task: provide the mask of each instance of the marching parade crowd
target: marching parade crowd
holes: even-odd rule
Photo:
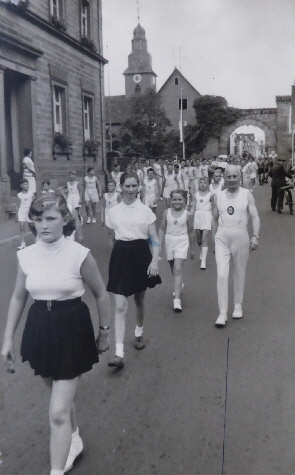
[[[143,326],[145,315],[145,291],[162,283],[158,269],[163,247],[173,276],[173,310],[181,313],[184,265],[189,251],[191,260],[195,258],[195,246],[200,248],[200,268],[205,271],[208,248],[212,249],[216,259],[219,314],[215,323],[216,327],[223,327],[227,324],[229,267],[232,260],[234,286],[233,319],[243,318],[243,294],[249,251],[258,249],[260,222],[252,192],[258,183],[261,187],[272,177],[272,209],[280,212],[282,207],[280,188],[291,174],[285,171],[282,162],[275,166],[272,161],[262,157],[254,161],[253,156],[188,160],[167,159],[163,165],[159,159],[147,160],[142,168],[138,162],[128,163],[124,172],[116,162],[107,180],[107,189],[104,194],[93,167],[89,167],[81,185],[74,170],[70,172],[69,181],[55,190],[51,189],[49,180],[43,180],[41,192],[36,194],[35,171],[31,150],[25,150],[24,173],[20,183],[17,218],[20,223],[21,241],[18,253],[18,271],[15,287],[9,308],[2,353],[9,370],[13,371],[15,355],[13,338],[29,294],[35,299],[28,314],[21,345],[22,361],[28,361],[36,374],[41,376],[51,390],[50,413],[50,429],[51,475],[62,475],[71,469],[76,458],[83,451],[83,443],[77,426],[74,399],[81,374],[89,371],[98,360],[98,355],[109,349],[110,304],[108,292],[114,295],[115,356],[108,363],[109,367],[120,368],[124,367],[124,344],[128,297],[133,295],[136,309],[135,349],[144,350]],[[81,245],[83,238],[83,226],[96,222],[99,201],[101,222],[109,236],[112,249],[110,258],[108,282],[105,286],[96,263],[89,249]],[[81,299],[85,282],[94,295],[97,307],[99,334],[95,337],[88,306]],[[35,243],[27,247],[25,241],[27,223],[36,237]],[[80,207],[85,202],[86,221],[84,224]],[[250,218],[254,234],[249,239],[248,228]],[[160,224],[156,229],[157,217]]]

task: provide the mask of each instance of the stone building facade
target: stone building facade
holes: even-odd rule
[[[102,27],[101,0],[24,0],[0,1],[0,177],[1,218],[3,217],[11,196],[17,194],[24,148],[32,148],[37,174],[37,188],[43,179],[49,178],[53,187],[66,182],[70,170],[75,169],[80,177],[85,173],[85,169],[90,165],[94,166],[98,173],[102,174],[104,167],[104,106],[103,68],[106,61],[102,55]]]

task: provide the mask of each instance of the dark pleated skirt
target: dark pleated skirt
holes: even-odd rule
[[[115,243],[111,256],[109,266],[109,279],[107,287],[108,291],[116,294],[123,295],[127,297],[150,288],[153,288],[162,282],[160,276],[156,276],[148,277],[147,270],[152,259],[152,255],[147,240],[122,241],[118,240]]]
[[[39,375],[46,378],[51,376],[53,380],[61,380],[72,379],[88,371],[92,368],[93,364],[98,362],[98,356],[93,327],[89,311],[88,307],[80,298],[64,301],[53,301],[50,312],[47,307],[47,302],[43,301],[37,301],[30,307],[23,335],[21,347],[22,362],[28,361],[35,371],[35,375]]]

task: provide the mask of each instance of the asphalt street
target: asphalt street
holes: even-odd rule
[[[172,278],[164,254],[159,266],[163,284],[147,292],[146,305],[147,315],[144,327],[146,347],[143,351],[134,350],[134,305],[131,298],[125,339],[125,367],[122,371],[109,368],[106,363],[114,354],[114,335],[112,327],[110,349],[90,373],[83,375],[76,399],[78,423],[86,449],[70,473],[79,475],[295,475],[295,410],[294,371],[295,356],[294,287],[294,243],[295,217],[286,209],[281,216],[270,210],[270,186],[257,186],[254,192],[261,220],[259,249],[250,254],[245,292],[243,320],[234,321],[230,317],[226,328],[215,328],[214,323],[218,315],[216,281],[216,267],[211,248],[208,257],[207,271],[199,270],[198,250],[194,261],[187,260],[184,274],[183,311],[180,315],[172,311]],[[49,431],[48,416],[49,394],[40,377],[35,377],[28,364],[22,364],[18,355],[15,374],[8,374],[4,365],[0,365],[1,388],[1,475],[49,475]],[[1,334],[4,328],[7,310],[15,279],[17,242],[13,241],[0,247],[1,277],[0,293],[1,311]],[[98,224],[84,225],[86,248],[90,246],[106,283],[110,248],[107,232]],[[17,356],[25,320],[23,315],[16,336]],[[95,326],[94,300],[87,289],[85,299],[91,307]],[[232,292],[229,305],[232,312]]]

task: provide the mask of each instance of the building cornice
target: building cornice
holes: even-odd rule
[[[22,41],[21,41],[13,36],[0,31],[0,42],[2,45],[21,53],[34,59],[36,59],[42,56],[44,52],[43,51],[32,46]]]
[[[36,26],[62,41],[63,41],[72,47],[81,52],[85,55],[100,63],[104,64],[109,63],[104,57],[97,53],[92,51],[85,47],[77,40],[72,37],[66,33],[57,29],[48,21],[42,18],[36,14],[27,9],[14,7],[14,5],[8,4],[1,4],[1,6],[4,6],[10,10],[14,9],[13,10],[14,13],[23,18],[32,24]]]

